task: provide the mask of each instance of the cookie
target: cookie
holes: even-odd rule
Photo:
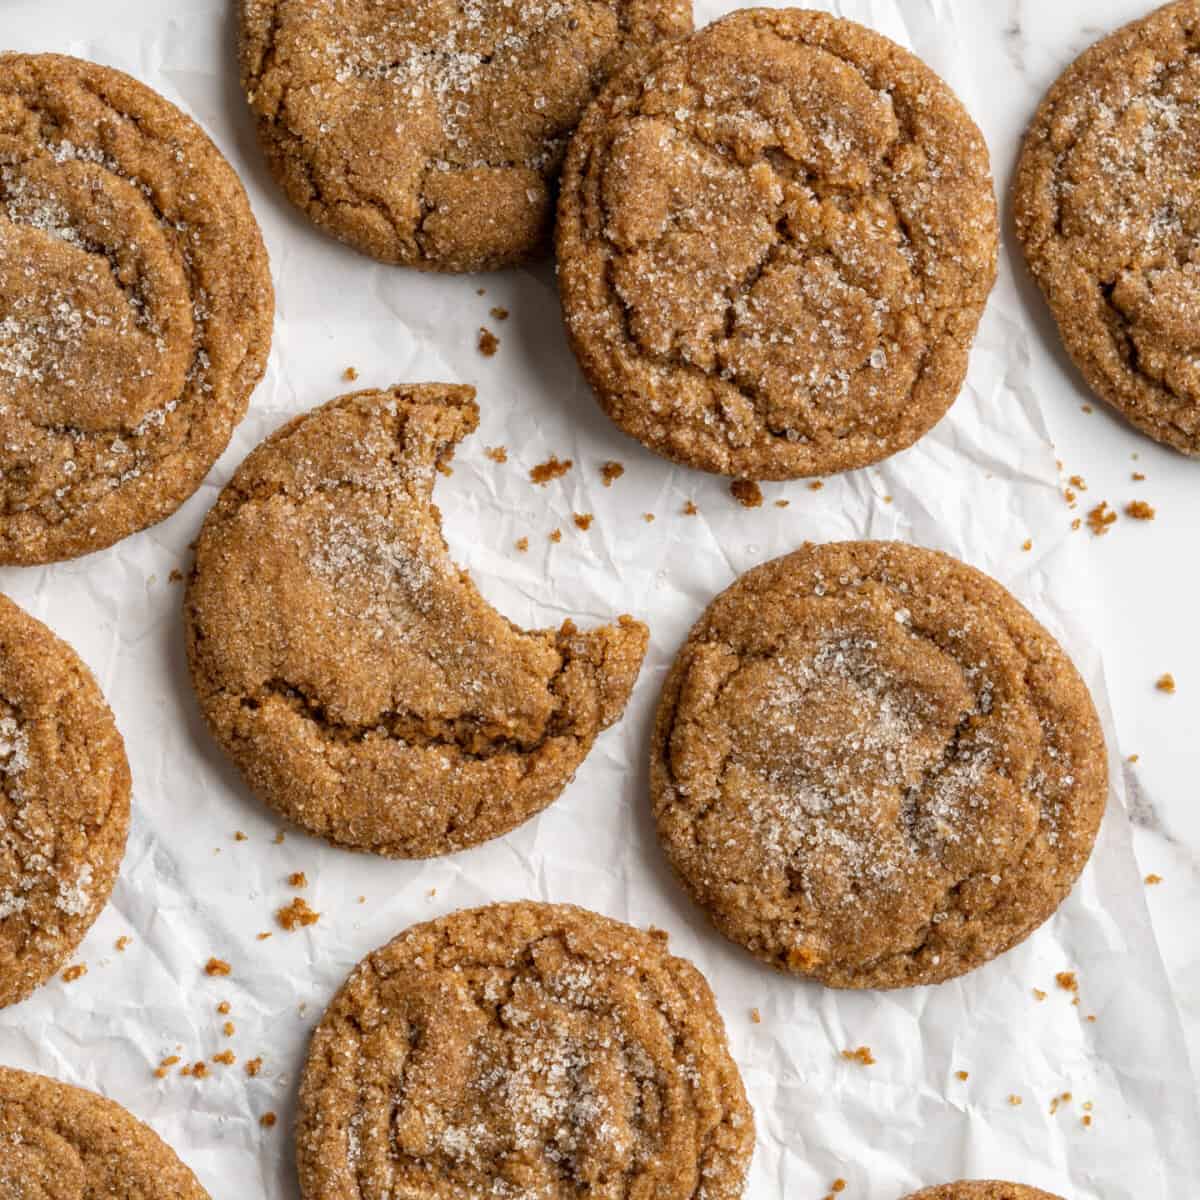
[[[994,580],[946,555],[898,543],[849,542],[807,546],[749,571],[715,600],[692,630],[665,682],[653,737],[650,793],[661,844],[686,888],[724,934],[770,965],[842,988],[885,988],[937,983],[966,972],[1020,942],[1055,911],[1088,859],[1105,805],[1107,772],[1104,739],[1091,699],[1074,666],[1047,632]]]
[[[911,445],[941,418],[961,390],[972,340],[997,270],[997,219],[987,149],[977,128],[951,91],[923,62],[862,26],[817,12],[760,9],[737,12],[617,76],[590,106],[571,145],[564,171],[556,236],[562,301],[569,341],[604,410],[624,431],[675,463],[750,479],[785,479],[846,470],[879,461]]]
[[[588,101],[613,69],[664,40],[691,32],[690,0],[338,0],[241,0],[241,75],[269,166],[291,200],[321,228],[361,251],[386,262],[444,271],[486,271],[522,261],[547,248],[554,194],[566,142]]]
[[[1196,333],[1200,315],[1200,2],[1186,0],[1160,9],[1092,46],[1067,69],[1045,97],[1027,135],[1014,184],[1015,226],[1031,270],[1046,297],[1067,350],[1091,389],[1147,435],[1189,455],[1200,455],[1200,362]]]
[[[209,1200],[208,1194],[160,1137],[121,1106],[92,1092],[63,1084],[47,1077],[0,1067],[0,1194],[12,1200],[34,1200],[41,1197],[102,1197],[106,1200]]]
[[[999,1181],[963,1181],[925,1189],[911,1195],[905,1200],[1061,1200],[1061,1198],[1032,1187]]]
[[[240,467],[204,523],[186,603],[190,671],[207,722],[255,792],[285,816],[337,844],[399,858],[445,854],[506,833],[550,804],[570,780],[600,731],[620,717],[640,668],[649,634],[632,618],[582,633],[569,620],[558,630],[523,632],[489,606],[449,555],[431,497],[436,468],[445,468],[457,443],[477,427],[478,413],[472,388],[429,383],[347,395],[293,421],[264,442]]]
[[[334,1196],[543,1197],[559,1200],[734,1200],[741,1197],[754,1143],[753,1119],[711,990],[694,966],[667,953],[666,934],[639,930],[580,908],[524,902],[467,910],[410,929],[360,963],[334,999],[313,1036],[301,1088],[296,1142],[303,1200],[329,1200]]]
[[[229,440],[265,367],[273,317],[273,296],[264,246],[240,182],[219,152],[193,121],[153,91],[119,71],[63,56],[1,54],[0,76],[0,564],[35,564],[70,558],[103,548],[170,515],[194,492]]]
[[[124,852],[130,812],[131,777],[121,735],[91,673],[71,648],[7,598],[0,595],[0,1006],[17,1003],[55,973],[73,953],[108,901]]]

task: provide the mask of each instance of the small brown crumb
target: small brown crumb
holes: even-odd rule
[[[844,1191],[847,1185],[845,1180],[839,1177],[832,1182],[831,1189],[832,1192],[837,1193]]]
[[[260,1125],[265,1128],[273,1128],[277,1123],[277,1116],[273,1111],[269,1111],[260,1118]]]
[[[1082,524],[1082,520],[1080,518],[1076,518],[1071,522],[1071,527],[1072,531],[1077,531],[1081,528]]]
[[[1131,477],[1133,481],[1138,482],[1145,481],[1146,477],[1144,473],[1138,472],[1133,472]]]
[[[217,1006],[217,1012],[222,1015],[228,1015],[231,1011],[231,1004],[227,1001],[222,1001]]]
[[[643,521],[649,524],[654,522],[655,518],[655,514],[651,512],[644,512],[642,516]]]
[[[822,480],[814,480],[808,484],[809,489],[815,492],[823,489],[825,485]]]
[[[478,287],[476,290],[476,295],[482,296],[486,294],[486,289],[482,287]]]
[[[490,309],[490,314],[496,321],[505,321],[510,315],[508,310],[502,306],[495,306]]]
[[[1135,753],[1128,756],[1127,761],[1132,764],[1136,764],[1140,759],[1140,755]]]
[[[302,871],[290,873],[287,883],[294,888],[304,888],[308,886],[308,880],[306,874]]]
[[[206,1078],[210,1073],[207,1064],[202,1061],[198,1061],[189,1067],[185,1067],[181,1070],[181,1074],[188,1075],[198,1079]]]
[[[1043,990],[1034,987],[1033,992],[1034,998],[1039,1002],[1045,1001],[1047,997],[1047,993]]]
[[[882,497],[884,503],[889,504],[893,503],[894,496],[887,494]]]
[[[495,463],[500,464],[505,464],[508,460],[508,456],[506,446],[502,445],[491,447],[485,447],[484,453],[486,457]]]
[[[781,509],[789,507],[790,501],[786,499],[778,499],[774,502],[776,507]]]
[[[234,1036],[236,1029],[234,1023],[231,1021],[227,1021],[223,1024],[222,1031],[225,1037],[230,1037]]]
[[[755,1024],[762,1024],[762,1019],[761,1014],[759,1009],[756,1007],[751,1009],[750,1014],[750,1020]]]
[[[1084,478],[1077,474],[1069,477],[1068,481],[1072,487],[1080,491],[1087,491],[1088,489]]]
[[[238,842],[243,842],[248,840],[248,836],[243,831],[237,830],[234,835],[234,840]]]
[[[1091,414],[1094,410],[1092,405],[1084,403],[1086,404],[1081,405],[1081,411],[1087,414]]]
[[[481,325],[478,336],[478,350],[484,356],[490,358],[496,354],[500,344],[498,337],[491,331]]]
[[[1049,1109],[1050,1115],[1055,1115],[1062,1104],[1070,1103],[1072,1096],[1071,1092],[1065,1092],[1060,1095],[1052,1098]]]
[[[279,845],[284,843],[286,835],[284,830],[279,830],[273,840],[273,844]]]
[[[1024,1102],[1021,1096],[1014,1094],[1010,1094],[1007,1099],[1008,1104],[1014,1107],[1019,1106]]]
[[[213,1056],[212,1061],[219,1064],[229,1066],[235,1065],[236,1061],[236,1056],[232,1050],[225,1050]]]
[[[256,940],[261,941],[267,940],[273,936],[271,932],[267,931],[256,933]]]
[[[204,968],[206,974],[211,977],[220,976],[229,976],[231,973],[231,967],[229,963],[211,956]]]
[[[427,895],[427,899],[432,899],[436,896],[437,892],[437,887],[433,887],[428,890]]]
[[[1170,695],[1174,695],[1177,690],[1176,682],[1172,674],[1168,672],[1159,677],[1155,685],[1156,689]]]
[[[1084,1127],[1089,1127],[1093,1124],[1093,1119],[1090,1114],[1086,1114],[1081,1118],[1081,1122]]]
[[[1147,502],[1140,500],[1135,500],[1127,504],[1125,510],[1126,515],[1133,519],[1143,521],[1153,521],[1156,516],[1156,510]]]
[[[610,460],[602,464],[600,469],[603,485],[609,487],[626,472],[622,462]]]
[[[297,896],[290,904],[278,910],[276,918],[280,926],[288,932],[292,932],[301,927],[311,926],[319,920],[321,914],[312,910],[304,899]]]
[[[1085,1018],[1088,1023],[1096,1023],[1097,1019],[1096,1015],[1090,1014]]]
[[[548,536],[550,541],[556,544],[561,543],[563,535],[561,529],[555,527]]]
[[[1022,551],[1028,552],[1032,550],[1033,544],[1032,539],[1026,539],[1022,545]]]
[[[1155,886],[1160,884],[1164,881],[1161,876],[1152,872],[1146,876],[1144,881],[1147,886]]]
[[[1074,993],[1078,992],[1079,986],[1077,977],[1074,972],[1061,972],[1056,974],[1055,979],[1057,984],[1061,989]]]
[[[124,952],[131,943],[133,939],[130,936],[124,935],[115,940],[115,949],[119,952]]]
[[[853,1050],[846,1049],[841,1052],[841,1057],[848,1061],[854,1061],[864,1066],[868,1066],[875,1065],[876,1061],[869,1046],[861,1046]]]
[[[261,1056],[246,1061],[244,1067],[246,1074],[251,1077],[257,1077],[262,1069],[263,1061]]]
[[[180,1057],[177,1055],[172,1055],[163,1059],[154,1073],[155,1077],[161,1079],[167,1076],[169,1069],[180,1062]]]
[[[1094,1102],[1089,1100],[1084,1102],[1082,1106],[1084,1111],[1089,1112],[1094,1109]]]
[[[698,515],[700,510],[691,499],[687,499],[683,508],[683,515],[692,516]]]
[[[760,507],[763,503],[763,495],[757,482],[745,479],[738,479],[731,482],[730,491],[734,498],[744,507],[753,509]]]
[[[574,524],[582,531],[587,531],[593,523],[594,518],[593,514],[585,514],[575,513],[573,516]]]
[[[1117,513],[1108,507],[1107,501],[1103,501],[1087,513],[1088,526],[1094,535],[1098,537],[1107,533],[1111,527],[1117,520]]]
[[[76,964],[63,971],[61,977],[64,983],[72,983],[85,976],[88,972],[88,968],[86,964]]]
[[[966,1082],[969,1078],[969,1072],[962,1070],[956,1071],[956,1078],[961,1081]]]
[[[561,477],[571,470],[574,464],[572,459],[559,460],[553,453],[546,461],[531,468],[528,475],[534,484],[544,486],[553,480]]]
[[[183,582],[184,577],[183,573],[177,568],[172,568],[168,576],[168,581],[171,583]]]
[[[349,382],[357,381],[359,377],[359,372],[354,366],[348,366],[344,371],[342,377],[344,381]]]
[[[529,540],[527,536],[523,536],[515,542],[515,546],[518,551],[524,553],[528,551],[529,545]]]

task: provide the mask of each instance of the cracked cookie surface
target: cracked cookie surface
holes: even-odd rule
[[[121,735],[91,673],[69,646],[7,598],[0,595],[0,1006],[19,1002],[54,974],[75,950],[108,901],[124,852],[129,821],[131,778]]]
[[[0,1067],[0,1195],[16,1200],[52,1197],[56,1200],[84,1200],[94,1197],[110,1200],[209,1200],[208,1194],[160,1137],[119,1105],[95,1093],[64,1084],[44,1076]]]
[[[997,270],[997,219],[987,149],[979,132],[950,89],[918,59],[873,31],[819,12],[748,9],[721,20],[614,78],[588,110],[567,153],[556,234],[562,302],[570,342],[602,406],[623,430],[666,458],[709,471],[755,479],[784,479],[851,469],[878,461],[910,445],[940,419],[961,390],[972,340]]]
[[[747,572],[715,600],[691,632],[664,685],[653,740],[650,794],[661,843],[684,885],[724,934],[776,968],[807,975],[835,987],[896,987],[940,982],[968,971],[1021,941],[1056,910],[1087,861],[1103,813],[1108,775],[1102,731],[1085,685],[1057,643],[1001,585],[949,556],[893,542],[848,542],[808,546]]]
[[[240,467],[204,523],[186,603],[191,675],[209,726],[258,794],[287,817],[340,845],[404,858],[444,854],[505,833],[547,806],[567,784],[600,731],[619,719],[641,666],[649,634],[632,618],[582,633],[569,620],[558,630],[523,632],[490,607],[449,555],[431,496],[435,474],[479,421],[473,388],[427,383],[345,396],[296,419],[265,441]]]
[[[334,999],[313,1036],[301,1088],[297,1143],[303,1200],[353,1196],[368,1200],[417,1195],[434,1200],[480,1196],[561,1200],[697,1200],[738,1200],[755,1143],[753,1117],[709,985],[691,963],[668,954],[665,933],[644,932],[580,908],[524,902],[467,910],[412,928],[361,962]]]
[[[1061,1198],[1033,1187],[1000,1181],[963,1181],[924,1189],[907,1197],[906,1200],[1061,1200]]]
[[[1093,45],[1068,68],[1047,94],[1028,132],[1014,184],[1015,226],[1031,270],[1049,303],[1068,352],[1091,388],[1144,433],[1189,455],[1200,455],[1200,2],[1189,0],[1164,7]]]
[[[170,515],[192,494],[225,447],[265,367],[274,313],[266,251],[240,182],[215,146],[191,119],[148,88],[118,71],[63,56],[0,54],[0,564],[34,564],[75,557],[105,547]]]
[[[241,65],[243,86],[258,121],[259,137],[272,171],[292,202],[328,233],[382,261],[448,271],[488,270],[526,260],[548,247],[556,182],[566,143],[588,101],[612,71],[662,41],[691,32],[691,0],[241,0]]]

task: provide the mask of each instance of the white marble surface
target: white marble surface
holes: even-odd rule
[[[70,988],[56,982],[0,1018],[0,1058],[114,1094],[170,1138],[215,1196],[295,1197],[287,1129],[306,1033],[352,962],[411,921],[464,905],[523,894],[574,900],[630,920],[660,923],[712,979],[758,1114],[760,1140],[750,1198],[820,1196],[838,1174],[850,1181],[845,1200],[892,1200],[914,1187],[968,1174],[1016,1176],[1076,1200],[1175,1200],[1200,1176],[1195,1064],[1200,1068],[1200,651],[1195,599],[1200,578],[1200,465],[1154,446],[1088,399],[1007,239],[1002,274],[982,329],[964,396],[938,431],[882,468],[832,480],[816,495],[800,484],[766,489],[793,505],[748,516],[730,502],[722,482],[667,468],[620,436],[596,410],[559,338],[552,277],[546,267],[479,279],[435,279],[377,267],[320,238],[287,208],[263,171],[231,67],[230,0],[0,0],[0,42],[17,49],[73,52],[130,70],[198,117],[244,177],[270,246],[280,308],[270,372],[213,479],[173,519],[106,554],[44,570],[0,572],[0,587],[69,637],[97,672],[127,735],[135,774],[135,823],[120,885],[81,953],[90,975]],[[953,551],[999,576],[1065,639],[1104,706],[1116,762],[1139,755],[1115,787],[1098,853],[1064,910],[1027,944],[961,982],[902,994],[846,996],[766,975],[715,939],[666,878],[644,814],[644,735],[662,673],[686,627],[719,585],[802,537],[898,536]],[[340,370],[353,362],[366,386],[400,379],[455,378],[480,385],[485,424],[438,493],[452,550],[510,617],[531,624],[608,618],[617,604],[649,619],[656,638],[629,716],[601,742],[562,801],[510,837],[447,862],[395,865],[334,853],[294,833],[276,847],[273,825],[209,742],[190,699],[179,638],[178,591],[165,581],[232,467],[270,428],[341,390]],[[1130,0],[845,0],[818,5],[875,26],[918,52],[953,83],[988,137],[1003,207],[1021,132],[1047,84],[1086,43],[1145,7]],[[267,1054],[262,1078],[218,1070],[211,1081],[150,1080],[161,1054],[210,1055],[223,1046],[212,1005],[227,991],[234,1003],[239,1055]],[[1054,458],[1116,508],[1141,495],[1160,510],[1154,524],[1123,521],[1103,540],[1070,531]],[[282,875],[306,869],[323,923],[293,938],[253,941],[287,893]],[[1029,994],[1066,967],[1079,968],[1094,1027],[1058,996],[1038,1007]],[[534,493],[521,470],[553,450],[581,464],[558,488]],[[495,302],[511,308],[498,357],[485,364],[473,349],[475,331]],[[1078,1112],[1049,1117],[1046,1098],[1062,1086],[1097,1099],[1095,1131],[1082,1130]],[[585,509],[599,518],[590,539],[569,535],[551,557],[544,533]],[[837,1060],[842,1045],[873,1044],[880,1064],[858,1074]],[[235,978],[218,989],[197,970],[212,952],[236,962]],[[609,492],[597,486],[594,465],[608,457],[624,460],[628,474]],[[507,474],[483,459],[482,446],[503,441],[513,458]],[[281,1113],[280,1130],[266,1136],[255,1119],[267,1107]],[[1152,686],[1169,669],[1180,687],[1169,699]],[[973,1080],[956,1091],[950,1067],[966,1065]],[[108,950],[121,933],[136,939],[123,957]],[[701,519],[678,516],[686,497],[701,505]],[[525,559],[511,551],[521,533],[535,542]],[[700,0],[700,21],[729,6]]]

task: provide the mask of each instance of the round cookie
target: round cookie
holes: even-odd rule
[[[710,988],[692,964],[668,954],[665,933],[647,933],[580,908],[523,902],[462,911],[410,929],[360,963],[334,999],[314,1034],[300,1091],[297,1145],[302,1198],[417,1196],[434,1200],[483,1195],[553,1197],[557,1200],[693,1200],[738,1200],[755,1143],[753,1117]]]
[[[263,372],[271,335],[273,298],[265,250],[241,184],[220,153],[193,121],[153,91],[118,71],[64,56],[0,54],[0,564],[35,564],[70,558],[101,549],[170,515],[193,493],[225,446]]]
[[[928,1188],[908,1196],[905,1200],[1061,1200],[1061,1198],[1032,1187],[1000,1181],[962,1181],[954,1183]]]
[[[257,794],[290,819],[341,846],[402,858],[445,854],[506,833],[552,802],[571,779],[599,732],[620,717],[639,671],[649,634],[631,618],[583,633],[567,620],[559,630],[523,632],[490,607],[449,555],[431,497],[434,478],[479,420],[472,388],[429,383],[345,396],[294,420],[265,441],[240,467],[204,523],[185,605],[192,680],[209,726]]]
[[[93,676],[72,649],[7,598],[0,595],[0,1007],[20,1001],[55,973],[74,952],[108,900],[124,853],[129,820],[131,781],[123,741]]]
[[[522,261],[546,249],[553,212],[553,195],[566,143],[586,105],[612,70],[664,40],[685,35],[693,28],[689,0],[323,0],[241,0],[241,71],[244,91],[258,120],[259,138],[272,171],[292,201],[325,231],[384,262],[448,271],[490,270]]]
[[[1014,184],[1015,225],[1029,265],[1052,310],[1066,349],[1092,389],[1147,435],[1188,455],[1200,455],[1200,132],[1200,1],[1188,0],[1163,7],[1092,46],[1067,69],[1047,94],[1027,134]]]
[[[961,389],[973,337],[997,270],[997,218],[987,150],[980,133],[949,88],[916,57],[868,29],[817,11],[751,9],[726,17],[613,79],[588,110],[567,153],[556,234],[561,295],[569,340],[603,408],[623,430],[666,458],[707,471],[756,479],[785,479],[859,468],[909,447],[941,418]]]
[[[45,1197],[102,1197],[106,1200],[210,1200],[207,1193],[170,1148],[154,1132],[119,1105],[95,1093],[64,1084],[43,1076],[0,1067],[0,1195],[18,1200]]]
[[[937,983],[966,972],[1020,942],[1055,911],[1087,861],[1103,813],[1108,779],[1104,740],[1090,696],[1072,664],[1051,636],[994,580],[946,555],[897,543],[851,542],[809,546],[748,571],[714,601],[692,630],[665,682],[653,738],[650,793],[660,840],[682,883],[723,933],[775,968],[811,976],[833,987],[883,988]]]

